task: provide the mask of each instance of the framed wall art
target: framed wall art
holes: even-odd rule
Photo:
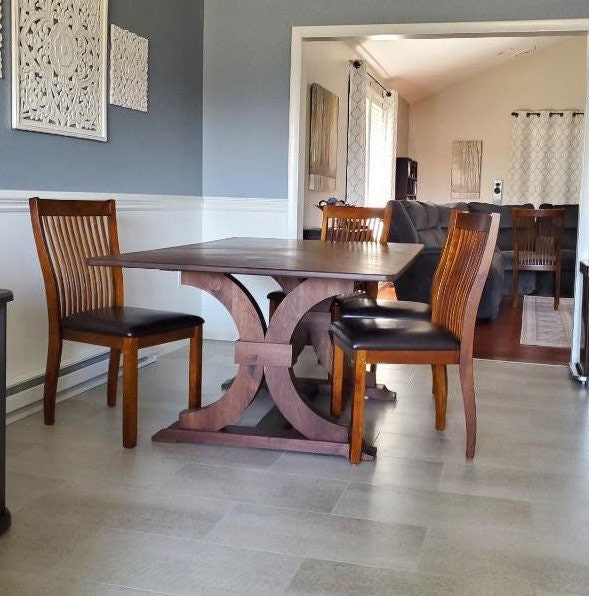
[[[311,87],[309,158],[309,189],[316,191],[334,191],[336,187],[339,103],[339,97],[314,82]]]
[[[13,128],[103,141],[107,141],[107,32],[108,0],[12,0],[12,110]]]
[[[148,112],[148,40],[130,31],[121,28],[115,25],[111,25],[110,78],[110,104],[144,112]]]
[[[452,145],[451,198],[457,200],[476,200],[480,198],[482,154],[482,141],[474,140],[455,140]]]

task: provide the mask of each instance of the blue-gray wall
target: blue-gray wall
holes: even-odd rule
[[[4,0],[4,78],[0,80],[0,189],[47,190],[202,195],[202,52],[203,0],[110,0],[109,22],[131,30],[149,39],[149,110],[147,114],[112,106],[108,110],[108,143],[21,131],[11,129],[10,58],[10,0]]]
[[[209,196],[249,196],[283,198],[287,195],[288,127],[291,26],[384,23],[583,18],[589,18],[589,0],[205,0],[204,65],[203,192]]]

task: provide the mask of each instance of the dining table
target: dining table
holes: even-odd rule
[[[228,238],[195,244],[90,258],[89,265],[161,270],[180,272],[182,284],[207,292],[223,305],[234,320],[238,335],[234,351],[237,373],[218,400],[196,409],[187,409],[180,412],[177,421],[157,432],[151,439],[156,442],[181,442],[283,450],[349,456],[349,426],[319,410],[292,372],[299,352],[296,339],[302,323],[306,322],[320,361],[330,369],[329,310],[316,308],[339,295],[353,292],[357,282],[395,282],[415,260],[423,248],[421,244],[356,242],[331,242],[261,238]],[[267,323],[256,300],[237,275],[272,277],[285,293],[285,297]],[[237,425],[264,384],[274,403],[276,415],[265,416],[254,426]],[[373,445],[365,445],[365,457],[374,458],[377,452]]]

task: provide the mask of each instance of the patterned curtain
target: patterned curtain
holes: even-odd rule
[[[397,129],[398,103],[398,93],[395,91],[391,91],[391,96],[384,96],[384,102],[383,106],[385,123],[385,150],[382,157],[387,175],[387,180],[390,181],[390,185],[386,190],[388,200],[395,198],[396,157],[397,153]]]
[[[368,85],[368,80],[365,63],[361,61],[350,61],[349,66],[349,93],[347,171],[347,187],[346,198],[347,202],[353,205],[362,206],[365,202],[366,176],[366,104]]]
[[[584,121],[584,116],[581,112],[541,110],[513,112],[511,163],[509,182],[505,191],[505,203],[512,204],[532,203],[538,207],[541,203],[566,204],[579,202],[582,170]]]

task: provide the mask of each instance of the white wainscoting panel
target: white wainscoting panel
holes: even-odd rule
[[[0,260],[0,286],[13,290],[16,299],[8,307],[8,321],[7,380],[9,388],[28,383],[44,375],[47,335],[47,320],[45,294],[33,238],[28,208],[28,197],[98,200],[113,198],[117,201],[119,235],[121,250],[126,252],[233,237],[288,237],[286,199],[202,197],[105,193],[78,193],[47,191],[0,191],[0,237],[5,251],[11,251]],[[215,299],[192,288],[179,285],[179,277],[177,273],[145,270],[125,270],[125,303],[134,306],[174,310],[198,314],[205,318],[204,335],[206,339],[235,340],[236,331],[230,316]],[[66,399],[105,381],[106,362],[98,362],[64,376],[60,381],[58,399]],[[10,396],[6,405],[13,419],[40,407],[43,385],[37,384]],[[101,348],[65,342],[62,367],[80,364],[107,351]],[[239,276],[268,316],[266,294],[278,286],[271,279],[252,276]],[[146,365],[172,346],[143,351]]]
[[[202,237],[203,241],[232,237],[288,238],[288,200],[282,199],[205,197],[203,207],[203,220]],[[203,316],[205,320],[204,335],[206,339],[235,340],[237,336],[235,325],[226,310],[213,298],[203,293],[202,300]],[[252,276],[237,276],[253,295],[262,309],[266,318],[268,317],[268,302],[266,298],[267,293],[279,287],[271,278]]]

